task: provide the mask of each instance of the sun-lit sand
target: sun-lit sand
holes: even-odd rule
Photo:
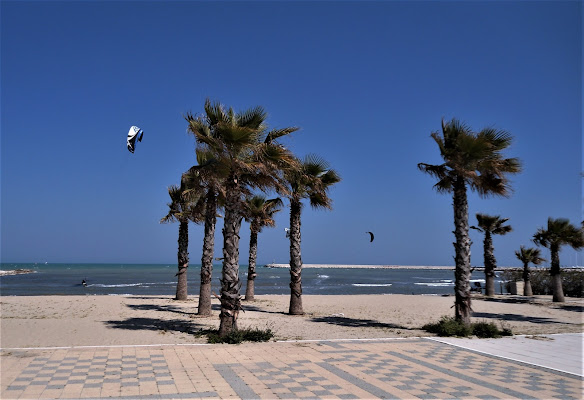
[[[191,334],[202,329],[217,328],[219,324],[219,302],[213,298],[213,314],[210,318],[196,316],[197,297],[193,296],[187,301],[175,301],[169,296],[4,296],[0,299],[1,323],[0,344],[2,348],[146,344],[173,344],[206,343],[205,339]],[[289,295],[262,295],[254,302],[244,302],[245,312],[240,313],[239,327],[271,328],[279,340],[342,339],[394,337],[430,336],[420,329],[425,323],[438,321],[442,315],[453,315],[454,296],[391,295],[303,295],[304,316],[287,316]],[[491,321],[511,328],[515,334],[539,334],[583,331],[582,315],[584,299],[570,299],[564,304],[552,304],[550,296],[538,296],[531,299],[507,295],[487,300],[475,298],[472,303],[475,321]]]

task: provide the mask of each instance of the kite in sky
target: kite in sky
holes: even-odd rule
[[[373,242],[374,238],[374,234],[371,232],[365,232],[368,233],[370,236],[370,242]]]
[[[127,144],[128,150],[132,153],[134,153],[136,138],[140,143],[141,141],[143,136],[143,132],[140,128],[136,126],[132,126],[129,131],[128,133],[127,140]]]

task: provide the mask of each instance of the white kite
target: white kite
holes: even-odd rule
[[[140,142],[142,141],[143,133],[143,132],[140,128],[136,126],[132,126],[129,130],[127,138],[127,144],[128,150],[132,153],[134,153],[136,138]]]

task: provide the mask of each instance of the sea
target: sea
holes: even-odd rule
[[[176,279],[177,266],[169,264],[82,264],[78,263],[40,264],[2,263],[0,267],[0,296],[71,295],[158,295],[173,296],[176,291]],[[303,268],[302,273],[302,287],[304,295],[398,294],[447,295],[454,293],[454,269],[410,269],[403,267],[398,269],[364,268]],[[288,268],[273,268],[266,266],[258,266],[255,284],[255,294],[290,294],[290,276]],[[200,265],[191,264],[188,269],[188,291],[190,295],[199,295]],[[221,265],[216,265],[213,271],[212,290],[219,295],[220,289]],[[484,287],[484,272],[476,270],[471,275],[471,286],[478,282]],[[239,274],[242,285],[240,292],[244,295],[247,276],[247,265],[241,265]],[[495,283],[496,291],[503,293],[505,284],[497,278]]]

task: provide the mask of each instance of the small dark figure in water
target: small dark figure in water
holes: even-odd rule
[[[85,287],[87,287],[87,284],[85,280],[83,278],[82,283],[82,285]]]

